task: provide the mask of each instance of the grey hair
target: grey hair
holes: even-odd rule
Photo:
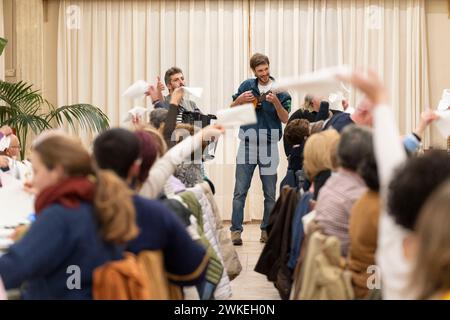
[[[373,145],[372,132],[370,128],[364,126],[354,125],[349,125],[342,132],[340,142],[338,146],[337,155],[340,166],[348,170],[356,171],[364,159],[368,157],[373,151]]]
[[[167,120],[166,119],[168,112],[168,110],[161,108],[159,108],[152,111],[151,110],[150,117],[150,124],[157,129],[159,129],[162,123],[163,123]]]

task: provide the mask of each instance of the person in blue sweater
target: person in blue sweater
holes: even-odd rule
[[[35,204],[36,219],[24,237],[11,246],[6,253],[0,257],[0,276],[7,290],[21,287],[23,299],[92,299],[92,275],[95,268],[110,261],[121,259],[125,244],[136,237],[139,232],[137,225],[132,195],[126,184],[111,171],[93,169],[89,153],[79,142],[59,133],[39,137],[33,146],[32,163],[34,173],[33,186],[37,193]]]
[[[242,239],[244,211],[246,199],[251,183],[254,170],[258,166],[264,194],[264,206],[263,219],[260,226],[261,232],[260,242],[266,242],[268,237],[267,230],[270,213],[275,205],[277,172],[279,160],[278,149],[278,142],[282,136],[282,123],[287,123],[291,106],[291,96],[286,92],[275,92],[271,89],[276,80],[270,74],[270,63],[268,57],[257,52],[250,58],[250,66],[256,78],[248,79],[241,83],[237,91],[232,97],[231,107],[253,102],[255,108],[257,124],[242,126],[239,131],[240,143],[236,160],[235,183],[232,207],[232,224],[230,228],[233,245],[242,245]]]
[[[205,274],[209,259],[204,248],[192,240],[185,228],[181,219],[160,202],[135,195],[133,197],[136,212],[137,224],[140,230],[139,235],[127,244],[127,250],[136,254],[144,250],[162,250],[164,258],[164,266],[170,281],[179,285],[193,285],[202,283]],[[136,134],[124,129],[116,128],[104,132],[95,139],[93,151],[96,163],[100,168],[113,170],[119,176],[132,188],[138,186],[141,169],[141,162],[143,157],[141,145]]]

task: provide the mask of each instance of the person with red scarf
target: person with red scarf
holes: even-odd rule
[[[17,288],[24,284],[21,296],[25,299],[92,299],[92,273],[95,268],[110,261],[121,259],[125,244],[136,237],[139,232],[136,222],[135,209],[133,203],[132,193],[124,182],[112,172],[107,170],[93,170],[90,155],[79,142],[62,134],[51,134],[36,141],[33,147],[32,160],[34,174],[33,186],[37,192],[35,204],[36,220],[24,236],[8,249],[7,253],[0,257],[0,276],[6,289]]]

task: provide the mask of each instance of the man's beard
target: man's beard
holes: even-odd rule
[[[266,75],[268,76],[258,77],[259,82],[263,83],[264,84],[265,84],[269,83],[270,79],[270,75]],[[263,80],[266,79],[265,81]]]

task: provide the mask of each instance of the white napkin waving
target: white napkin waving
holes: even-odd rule
[[[125,122],[131,121],[133,118],[134,117],[141,118],[139,119],[145,120],[146,114],[148,110],[148,109],[145,108],[140,106],[136,106],[128,111],[128,114],[124,121]]]
[[[439,119],[433,122],[433,123],[439,131],[444,138],[446,138],[450,136],[450,110],[446,110],[448,111],[437,111],[436,114],[439,115]]]
[[[203,92],[203,88],[197,87],[183,87],[184,91],[198,98],[201,98]]]
[[[337,77],[338,75],[347,76],[351,75],[351,68],[347,66],[337,66],[330,68],[322,69],[314,72],[298,76],[281,79],[275,82],[272,88],[278,91],[292,89],[301,90],[306,93],[321,96],[342,90],[342,86],[341,82]]]
[[[240,126],[253,124],[257,123],[256,113],[253,104],[246,104],[234,107],[227,109],[219,110],[217,113],[217,124],[221,124],[225,127],[236,127]]]
[[[342,92],[338,91],[340,92],[332,93],[330,94],[328,99],[329,103],[329,108],[332,110],[344,111],[342,104],[342,101],[345,99],[342,93]]]
[[[140,98],[144,96],[146,91],[149,89],[150,84],[143,80],[139,80],[126,89],[122,96],[125,97],[129,98],[134,99]]]
[[[1,140],[0,138],[0,152],[2,152],[8,148],[9,148],[11,140],[12,139],[8,136],[4,136],[4,138],[3,136]]]
[[[443,111],[447,110],[450,106],[450,89],[444,89],[443,92],[442,97],[437,108],[438,111]]]

